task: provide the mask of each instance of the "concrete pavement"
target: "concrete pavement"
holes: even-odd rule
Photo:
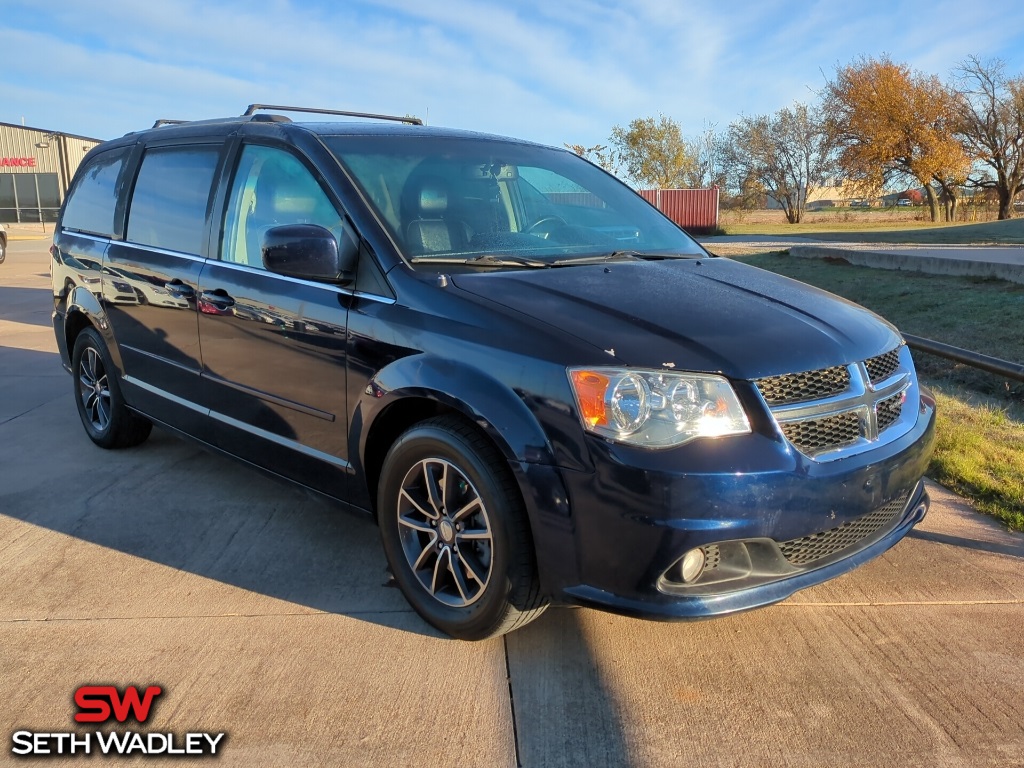
[[[77,420],[68,377],[59,366],[49,322],[46,242],[12,242],[0,277],[0,558],[0,765],[9,762],[13,731],[74,731],[72,693],[87,682],[164,687],[143,730],[228,732],[220,763],[229,766],[345,765],[586,766],[1024,766],[1024,537],[1008,533],[938,487],[929,518],[893,550],[857,571],[773,607],[730,618],[690,624],[660,624],[578,609],[553,609],[527,628],[502,639],[472,644],[443,639],[419,620],[388,581],[375,526],[158,430],[138,449],[109,452],[92,447]],[[55,758],[46,765],[80,765],[78,758]]]
[[[841,258],[854,265],[893,270],[915,271],[936,274],[997,278],[1024,284],[1024,247],[996,245],[927,245],[818,241],[813,239],[813,235],[800,237],[743,235],[698,238],[713,253],[724,256],[755,250],[788,250],[791,256],[806,258]]]

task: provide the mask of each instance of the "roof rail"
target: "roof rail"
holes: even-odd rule
[[[256,111],[271,110],[345,116],[392,121],[416,125],[423,125],[423,121],[419,118],[410,116],[403,117],[379,114],[302,107],[258,104],[250,104],[242,116],[252,116]]]
[[[152,128],[157,128],[166,125],[172,125],[183,124],[189,121],[184,120],[174,119],[157,119],[153,124]]]

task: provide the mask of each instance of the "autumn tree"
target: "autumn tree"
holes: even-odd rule
[[[728,133],[728,162],[738,186],[754,182],[782,207],[790,224],[799,223],[805,213],[808,193],[811,188],[822,186],[834,171],[834,156],[830,136],[816,111],[802,104],[796,104],[791,108],[785,108],[774,114],[742,118],[730,126]]]
[[[613,127],[610,140],[617,158],[629,179],[641,187],[660,188],[674,188],[685,186],[687,174],[692,173],[695,162],[679,125],[670,118],[660,114],[658,120],[652,117],[635,119],[625,128],[618,126]]]
[[[995,190],[998,197],[998,218],[1002,220],[1013,217],[1013,198],[1024,190],[1024,76],[1006,77],[1004,64],[1000,59],[984,63],[972,55],[956,69],[958,99],[957,103],[959,121],[957,131],[967,148],[990,173],[972,177],[972,182],[979,187]]]
[[[620,168],[620,164],[617,155],[612,149],[605,145],[595,145],[591,147],[587,147],[577,144],[563,144],[567,149],[597,165],[612,174],[618,175]]]
[[[846,177],[878,188],[900,177],[914,179],[925,189],[933,222],[939,219],[939,199],[934,184],[949,194],[955,206],[955,187],[966,179],[972,161],[954,133],[957,122],[957,98],[937,77],[914,72],[884,56],[880,59],[862,58],[853,64],[837,69],[835,80],[827,84],[823,103],[829,129],[840,148],[839,163]]]

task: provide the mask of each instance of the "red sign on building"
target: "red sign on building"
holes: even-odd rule
[[[2,157],[0,160],[0,167],[36,167],[36,159],[33,157]]]

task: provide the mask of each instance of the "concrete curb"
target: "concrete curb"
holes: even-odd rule
[[[794,245],[789,248],[790,255],[801,258],[842,259],[854,265],[892,270],[913,271],[934,274],[996,278],[1024,284],[1024,264],[992,262],[929,255],[925,252],[919,253],[874,251],[855,248],[811,245]]]

